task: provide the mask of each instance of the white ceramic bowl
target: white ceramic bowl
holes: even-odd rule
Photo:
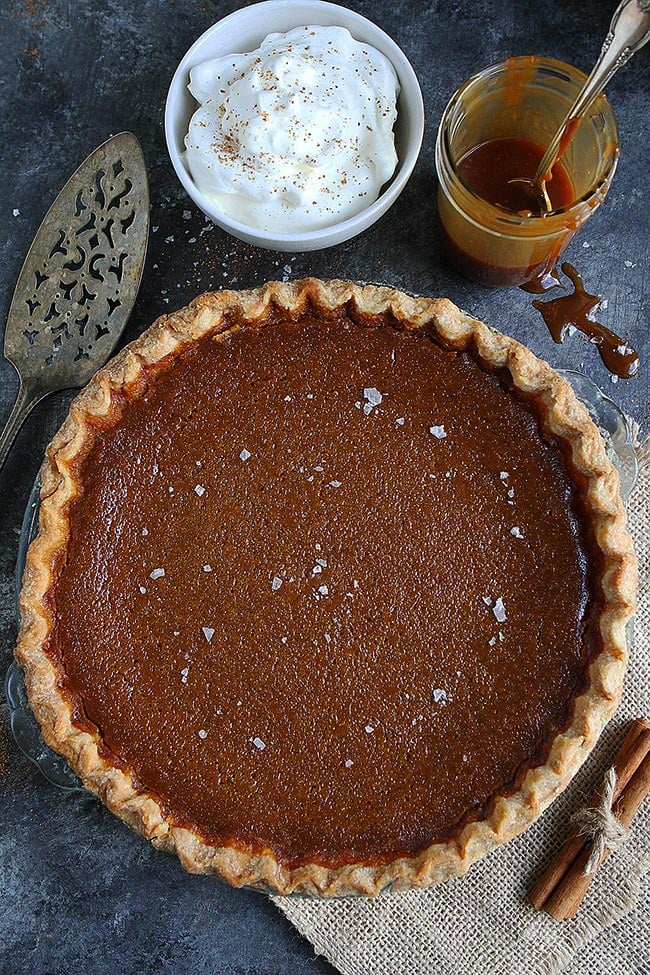
[[[390,37],[374,24],[359,14],[338,5],[320,0],[266,0],[239,10],[219,21],[198,38],[182,59],[172,79],[167,98],[165,114],[165,132],[168,151],[177,176],[194,203],[215,223],[234,236],[261,247],[291,252],[315,250],[338,244],[357,235],[372,225],[398,198],[412,171],[420,151],[424,127],[424,111],[421,91],[415,72],[403,52]],[[395,173],[376,201],[358,214],[328,227],[304,233],[278,234],[262,231],[232,219],[210,202],[197,188],[182,157],[190,119],[197,106],[188,89],[190,68],[203,61],[231,53],[244,53],[254,50],[270,32],[287,32],[296,26],[345,26],[357,41],[370,43],[391,61],[400,83],[395,134],[398,163]]]

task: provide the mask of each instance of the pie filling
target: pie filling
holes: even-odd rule
[[[420,851],[482,816],[497,794],[512,792],[529,766],[542,763],[552,734],[567,724],[596,640],[589,622],[596,602],[592,548],[584,533],[571,478],[558,445],[543,436],[533,407],[469,355],[446,350],[427,335],[315,315],[203,338],[147,370],[146,390],[115,398],[115,420],[96,424],[92,441],[79,465],[83,491],[71,507],[71,538],[49,597],[54,622],[47,649],[61,668],[61,685],[74,703],[76,724],[99,732],[103,752],[133,775],[137,788],[155,794],[171,821],[191,827],[208,843],[258,851],[269,848],[288,867],[311,861],[334,867],[350,862],[380,863]]]

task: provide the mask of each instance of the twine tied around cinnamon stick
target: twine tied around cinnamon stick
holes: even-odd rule
[[[589,887],[595,872],[611,851],[624,841],[631,820],[650,791],[650,722],[644,719],[636,719],[631,725],[612,769],[606,775],[603,785],[596,793],[589,809],[580,811],[572,832],[557,855],[529,893],[532,905],[559,921],[574,917]]]
[[[600,800],[597,806],[580,809],[572,816],[572,822],[579,835],[584,837],[591,845],[592,849],[583,871],[584,876],[592,875],[597,869],[605,853],[605,849],[614,852],[621,847],[629,835],[629,831],[612,812],[612,805],[617,789],[617,776],[614,767],[605,772]]]

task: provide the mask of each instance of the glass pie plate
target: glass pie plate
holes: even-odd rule
[[[626,506],[637,481],[638,467],[629,424],[622,410],[586,376],[572,370],[558,370],[572,385],[578,397],[584,404],[603,435],[609,455],[619,473],[623,500]],[[14,660],[9,667],[6,679],[6,694],[11,710],[11,729],[18,747],[34,763],[49,782],[63,790],[83,790],[81,783],[64,758],[53,751],[44,743],[37,723],[30,710],[22,672]],[[40,474],[34,484],[26,507],[19,544],[16,571],[16,614],[19,621],[18,595],[20,591],[28,547],[38,530]],[[631,629],[628,635],[628,646],[631,638]]]

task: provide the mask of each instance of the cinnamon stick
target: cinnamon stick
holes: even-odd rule
[[[591,851],[591,845],[575,829],[556,857],[531,891],[530,900],[535,907],[548,913],[557,920],[573,917],[579,908],[591,881],[592,875],[584,876],[584,870]],[[644,719],[637,719],[632,723],[614,764],[617,782],[612,804],[614,813],[624,825],[628,825],[650,788],[650,722]],[[602,799],[602,786],[596,793],[591,803],[592,808],[598,806]],[[610,852],[606,850],[601,862]]]

